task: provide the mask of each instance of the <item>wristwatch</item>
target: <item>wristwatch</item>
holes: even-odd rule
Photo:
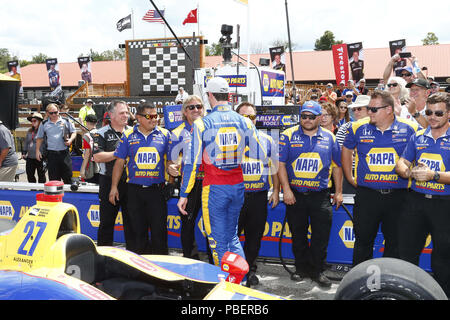
[[[420,112],[415,112],[412,116],[413,118],[417,118],[420,117],[421,113],[420,115]]]
[[[440,175],[436,170],[433,177],[433,180],[437,182],[440,178]]]

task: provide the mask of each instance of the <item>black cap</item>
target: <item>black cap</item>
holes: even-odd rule
[[[411,88],[412,85],[415,85],[423,87],[427,89],[430,89],[430,84],[426,79],[418,78],[416,79],[415,79],[411,82],[406,85],[406,88]]]

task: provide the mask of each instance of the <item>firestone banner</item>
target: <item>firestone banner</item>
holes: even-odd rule
[[[345,81],[346,84],[349,79],[349,70],[347,44],[338,44],[332,46],[332,50],[334,67],[335,71],[336,82],[338,85],[341,81]]]

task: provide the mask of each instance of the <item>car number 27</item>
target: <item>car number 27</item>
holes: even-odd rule
[[[18,252],[18,254],[32,256],[38,244],[47,225],[47,223],[45,222],[39,222],[29,221],[25,226],[24,231],[22,231],[26,234],[24,239],[19,247]],[[30,240],[31,242],[31,246],[29,250],[28,251],[24,249],[27,244]],[[36,236],[34,238],[32,237],[35,227],[39,229]]]

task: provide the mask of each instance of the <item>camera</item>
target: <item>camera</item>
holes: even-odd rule
[[[411,56],[411,52],[400,52],[399,55],[401,58],[410,58]]]

